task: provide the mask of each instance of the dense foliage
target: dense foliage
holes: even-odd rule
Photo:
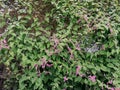
[[[2,9],[0,16],[0,30],[2,30],[0,37],[0,66],[5,68],[0,76],[1,80],[4,79],[4,83],[3,83],[5,90],[102,90],[115,90],[116,88],[120,88],[120,42],[120,2],[117,0],[55,0],[35,0],[4,0],[0,2],[0,6]]]

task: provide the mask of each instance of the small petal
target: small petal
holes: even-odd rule
[[[6,45],[7,42],[4,38],[3,43],[5,43]]]
[[[44,69],[46,65],[47,61],[46,62],[46,58],[42,58],[42,63],[41,67]]]
[[[111,80],[106,83],[108,84],[112,84],[114,82]]]
[[[48,64],[47,62],[46,66],[48,67],[52,67],[54,65],[52,64]]]
[[[120,90],[120,88],[116,88],[113,90]]]
[[[76,50],[79,50],[77,51],[81,50],[80,45],[78,44],[76,44]]]
[[[77,66],[76,71],[76,75],[79,75],[79,72],[81,68],[80,66]]]
[[[89,76],[89,79],[93,82],[97,81],[96,80],[96,76]]]
[[[111,88],[110,90],[115,90],[115,88]]]
[[[64,77],[64,81],[65,83],[68,79],[65,75]]]

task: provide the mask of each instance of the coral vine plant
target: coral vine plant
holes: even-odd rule
[[[120,34],[120,4],[119,0],[4,0],[0,2],[0,30],[2,30],[2,34],[0,31],[0,84],[1,84],[0,88],[4,90],[116,90],[120,88]],[[2,65],[6,68],[2,71]]]

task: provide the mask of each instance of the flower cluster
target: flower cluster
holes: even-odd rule
[[[49,67],[49,68],[53,66],[52,62],[50,61],[46,61],[46,58],[42,58],[40,68],[38,64],[35,64],[34,66],[37,72],[37,75],[40,76],[40,75],[44,70],[45,72],[45,74],[51,74],[51,72],[47,71],[45,71],[45,68]]]
[[[96,80],[96,76],[91,76],[90,74],[89,79],[93,82],[97,81]]]
[[[0,42],[0,50],[3,48],[9,49],[9,47],[7,43],[6,39],[2,40]]]

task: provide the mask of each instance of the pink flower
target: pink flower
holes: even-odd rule
[[[69,52],[70,54],[72,50],[71,49],[67,44],[67,48]]]
[[[111,89],[110,87],[110,90],[114,90],[116,89],[112,87]]]
[[[67,48],[70,54],[70,59],[73,59],[74,57],[73,52],[72,54],[72,50],[67,44]]]
[[[3,43],[5,43],[6,45],[7,42],[4,38]]]
[[[51,60],[47,61],[46,66],[48,67],[52,67],[53,65],[51,61],[49,61]]]
[[[0,34],[0,38],[2,35],[3,34]]]
[[[76,48],[78,51],[81,50],[80,45],[78,44],[76,44]]]
[[[115,90],[120,90],[120,88],[115,88]]]
[[[41,67],[44,69],[47,62],[46,63],[46,58],[42,58],[42,63]]]
[[[112,84],[114,82],[111,80],[106,83],[108,84]]]
[[[41,66],[44,70],[45,67],[52,67],[53,66],[52,62],[48,61],[46,61],[46,58],[42,58],[42,62]]]
[[[76,71],[76,75],[79,75],[79,72],[81,68],[80,66],[77,66]]]
[[[65,75],[64,77],[64,81],[65,83],[68,79]]]
[[[48,67],[52,67],[54,65],[52,64],[47,63],[46,66]]]
[[[0,42],[0,50],[3,48],[9,49],[9,47],[6,40],[5,39],[1,41]]]
[[[89,79],[93,82],[97,81],[96,80],[96,76],[89,76]]]

